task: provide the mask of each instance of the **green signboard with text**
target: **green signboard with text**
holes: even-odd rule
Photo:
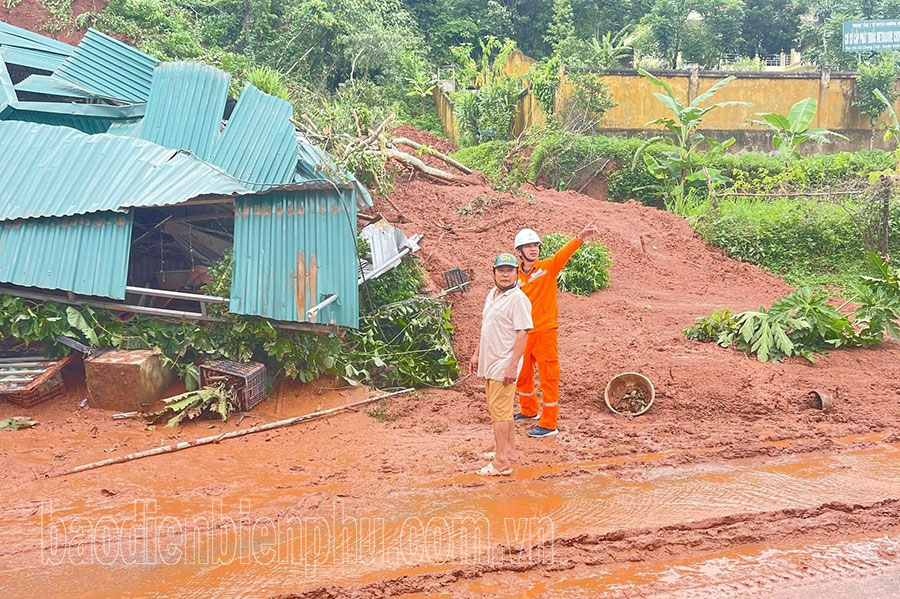
[[[843,22],[843,52],[863,52],[900,49],[900,19],[884,19],[880,20],[848,21]]]

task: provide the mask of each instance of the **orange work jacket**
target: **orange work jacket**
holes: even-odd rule
[[[529,273],[525,273],[521,265],[518,272],[518,285],[529,299],[532,305],[533,332],[558,328],[558,309],[557,298],[558,294],[557,277],[573,254],[584,243],[575,237],[564,246],[553,256],[536,262]]]

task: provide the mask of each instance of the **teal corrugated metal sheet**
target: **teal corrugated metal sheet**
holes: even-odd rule
[[[132,225],[131,214],[108,213],[70,218],[47,218],[0,223],[0,281],[23,286],[65,290],[81,294],[124,299]]]
[[[189,62],[173,62],[160,64],[155,70],[146,113],[139,137],[166,147],[191,151],[204,160],[211,160],[218,139],[230,80],[230,75],[211,66]]]
[[[332,323],[357,329],[359,314],[357,279],[358,265],[355,243],[356,206],[350,190],[342,190],[343,200],[335,191],[310,190],[298,192],[275,192],[261,196],[237,199],[235,203],[236,213],[234,231],[234,266],[231,290],[230,311],[241,314],[257,315],[278,320],[306,322],[306,311],[332,293],[338,293],[338,301],[322,309],[316,319],[318,323]]]
[[[297,162],[297,146],[294,134],[295,130],[289,119],[294,115],[291,106],[287,101],[265,94],[249,84],[244,89],[227,124],[212,162],[238,178],[247,187],[258,190],[275,185],[292,183]]]
[[[20,110],[87,117],[112,119],[130,119],[142,117],[145,109],[145,104],[116,105],[60,102],[24,102],[20,101],[15,103],[14,109]]]
[[[44,49],[60,54],[69,55],[74,51],[74,47],[70,45],[36,33],[17,27],[5,22],[0,21],[0,45],[8,45],[39,50]]]
[[[0,49],[0,54],[5,62],[33,69],[52,72],[58,68],[65,61],[67,57],[64,55],[46,51],[10,46],[2,46]]]
[[[96,118],[61,114],[27,111],[12,109],[5,115],[0,115],[0,120],[17,121],[30,123],[72,128],[87,134],[97,134],[106,132],[112,122],[108,119]],[[26,103],[17,103],[16,106],[28,105]]]
[[[2,118],[7,106],[11,103],[17,101],[17,96],[6,66],[1,57],[0,58],[0,118]]]
[[[71,98],[79,98],[85,99],[97,97],[92,94],[81,89],[67,81],[52,76],[38,75],[31,75],[14,87],[17,91],[42,94],[46,95]]]
[[[112,123],[107,133],[122,136],[135,137],[140,138],[140,134],[143,126],[143,119],[133,121],[121,121]]]
[[[337,166],[329,155],[314,145],[304,135],[297,133],[297,142],[298,160],[294,180],[298,183],[324,181],[330,181],[338,184],[348,182],[356,188],[359,208],[374,205],[372,198],[365,187],[351,172]]]
[[[92,28],[84,37],[71,56],[55,70],[54,75],[103,96],[137,102],[146,102],[149,97],[154,68],[158,64],[158,60]]]
[[[67,216],[132,207],[173,205],[204,194],[227,195],[249,192],[230,177],[219,172],[190,155],[134,138],[104,134],[86,135],[73,129],[11,121],[0,121],[0,148],[16,148],[15,152],[0,152],[0,220],[56,216]]]

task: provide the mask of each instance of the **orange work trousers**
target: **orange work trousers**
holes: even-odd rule
[[[560,370],[557,345],[557,328],[528,333],[523,356],[523,363],[518,378],[516,388],[519,396],[520,410],[523,415],[534,416],[539,411],[534,378],[534,367],[537,366],[540,382],[542,408],[540,410],[539,426],[553,430],[557,429]]]

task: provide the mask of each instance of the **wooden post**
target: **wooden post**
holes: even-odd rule
[[[890,219],[891,178],[886,175],[881,175],[882,191],[882,223],[881,256],[883,260],[888,260],[888,243]]]

